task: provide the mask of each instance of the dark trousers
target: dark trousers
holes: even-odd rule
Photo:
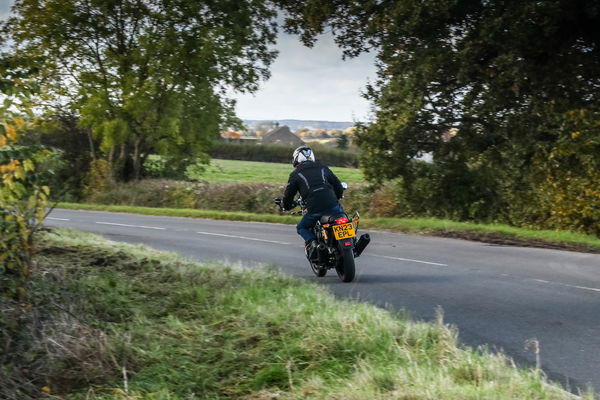
[[[316,213],[308,213],[304,215],[297,225],[297,231],[300,236],[306,241],[304,242],[309,242],[315,238],[315,236],[312,229],[318,220],[324,215],[330,215],[339,213],[343,213],[344,211],[341,205],[337,204],[336,206],[328,210]]]

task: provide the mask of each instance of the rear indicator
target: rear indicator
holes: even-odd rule
[[[343,218],[339,218],[335,220],[335,223],[336,225],[348,223],[349,221],[347,217],[341,217]]]

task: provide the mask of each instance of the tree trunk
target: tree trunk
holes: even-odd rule
[[[122,144],[120,152],[118,159],[118,164],[114,167],[117,172],[116,176],[117,176],[119,181],[126,182],[134,179],[134,165],[130,148],[130,144]]]
[[[142,163],[140,151],[141,139],[137,138],[136,138],[134,142],[133,155],[132,153],[133,169],[133,179],[138,180],[140,180],[141,176],[141,173]]]
[[[86,133],[88,140],[90,148],[90,152],[92,160],[94,160],[96,159],[95,148],[91,132],[91,129],[87,128],[89,129],[86,129]]]
[[[141,159],[141,173],[140,171],[141,177],[144,177],[145,173],[144,168],[145,163],[147,159],[150,154],[150,152],[146,149],[147,150],[142,150]]]

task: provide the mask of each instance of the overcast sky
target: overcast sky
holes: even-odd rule
[[[10,6],[12,5],[13,1],[14,0],[0,0],[0,19],[5,19],[8,14],[8,13],[10,10]]]
[[[295,119],[341,121],[368,120],[369,104],[360,94],[369,79],[375,80],[374,56],[370,53],[354,59],[343,61],[341,55],[330,34],[322,35],[314,47],[310,49],[303,46],[295,36],[280,33],[276,47],[280,54],[271,67],[271,77],[267,82],[263,82],[259,91],[253,95],[238,95],[233,97],[238,100],[237,109],[238,116],[244,119]],[[0,0],[0,19],[5,19],[14,0]]]
[[[280,51],[279,56],[271,67],[271,78],[261,85],[261,89],[254,95],[237,96],[238,102],[238,115],[245,119],[303,119],[341,121],[366,120],[369,113],[369,103],[359,95],[369,79],[375,80],[374,56],[369,54],[353,59],[342,61],[341,51],[335,44],[331,35],[322,35],[313,48],[305,48],[296,37],[281,33],[276,47]]]

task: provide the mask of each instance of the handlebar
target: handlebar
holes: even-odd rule
[[[274,199],[274,203],[279,206],[281,212],[286,211],[283,207],[283,199],[282,199],[278,197]],[[303,207],[303,203],[301,198],[298,199],[293,201],[291,205],[290,209],[292,209],[298,206]],[[290,213],[292,215],[300,215],[304,212],[300,211],[295,211]]]

